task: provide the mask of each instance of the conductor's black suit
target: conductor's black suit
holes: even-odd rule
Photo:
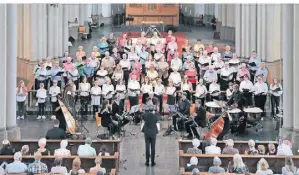
[[[151,156],[151,161],[152,165],[155,165],[155,149],[156,139],[156,135],[158,132],[158,130],[157,125],[156,125],[160,118],[159,116],[150,112],[145,112],[142,117],[144,121],[144,125],[142,129],[142,131],[144,134],[145,141],[146,157],[146,163],[148,166],[150,154]],[[150,152],[151,149],[151,154]]]

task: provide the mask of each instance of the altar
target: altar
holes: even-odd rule
[[[129,23],[127,21],[127,25],[142,25],[140,26],[149,25],[156,25],[158,24],[164,27],[164,25],[179,25],[179,5],[177,4],[127,4],[126,7],[126,18],[129,18],[133,20]]]

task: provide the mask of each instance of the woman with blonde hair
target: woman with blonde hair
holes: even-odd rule
[[[268,151],[267,155],[276,155],[276,148],[274,144],[273,143],[269,143],[268,146]]]
[[[257,169],[256,174],[263,175],[273,174],[273,172],[270,168],[269,170],[269,165],[267,161],[263,158],[261,159],[260,160],[257,165]]]
[[[258,155],[258,150],[256,150],[255,145],[255,141],[251,139],[248,141],[248,143],[249,149],[247,150],[245,150],[245,154],[250,155]]]
[[[79,157],[76,157],[73,161],[72,166],[72,170],[70,170],[70,175],[72,172],[73,171],[79,173],[85,173],[85,170],[83,169],[81,169],[81,161]]]
[[[60,148],[55,150],[54,155],[55,156],[71,156],[70,150],[66,149],[67,145],[68,145],[68,141],[66,140],[62,140],[60,144]]]
[[[258,154],[261,155],[265,155],[266,153],[265,146],[263,145],[258,145]]]
[[[105,52],[108,51],[109,47],[108,43],[107,42],[105,37],[102,37],[100,40],[100,41],[97,46],[98,46],[100,54],[101,54],[101,58],[104,58],[105,56]]]
[[[242,158],[240,154],[235,154],[233,157],[233,166],[232,173],[234,173],[241,174],[246,172],[247,171],[247,167],[246,166],[243,162]]]
[[[46,148],[45,149],[47,141],[46,138],[41,138],[38,142],[39,149],[38,147],[37,151],[41,153],[42,156],[45,156],[50,155],[50,151]]]
[[[282,169],[282,174],[285,175],[294,174],[298,174],[298,170],[296,166],[295,166],[292,158],[290,157],[286,157],[285,161],[285,165]]]
[[[76,54],[76,58],[86,56],[86,54],[83,50],[83,46],[79,46],[77,51]]]
[[[27,94],[27,89],[25,85],[23,80],[20,80],[19,84],[16,90],[17,95],[16,100],[17,98],[18,111],[17,109],[18,116],[17,114],[17,119],[24,119],[25,111],[25,105],[24,107],[26,99],[28,92]]]
[[[102,167],[101,166],[102,162],[102,158],[101,157],[97,157],[95,160],[95,162],[96,166],[91,168],[90,169],[89,173],[94,174],[95,174],[100,171],[101,173],[102,171],[105,175],[106,172],[106,169]]]

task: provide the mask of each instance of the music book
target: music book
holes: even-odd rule
[[[139,91],[139,89],[130,89],[130,91],[137,92],[135,91]]]
[[[83,61],[87,59],[86,55],[85,57],[84,55],[82,58]]]
[[[247,93],[248,91],[249,93],[249,89],[243,88],[243,92]]]
[[[119,90],[115,91],[118,93],[123,93],[125,91]]]
[[[55,76],[61,76],[64,72],[65,71],[61,71],[57,72]]]
[[[41,68],[37,67],[35,71],[36,72]]]
[[[222,68],[219,67],[216,67],[214,68],[216,71]]]
[[[52,67],[48,66],[47,65],[46,70],[51,70]]]
[[[39,76],[42,77],[47,77],[47,75],[40,74]]]
[[[211,94],[219,93],[221,91],[218,90],[214,90],[216,91],[212,91]]]
[[[236,66],[240,63],[229,63],[230,66]]]
[[[255,67],[256,66],[255,62],[248,63],[250,66]]]
[[[232,56],[226,56],[223,58],[232,58]]]
[[[126,47],[124,49],[129,52],[130,52],[130,48]]]
[[[84,65],[85,64],[80,64],[76,66],[77,68],[78,69],[83,67]]]
[[[113,91],[109,91],[105,94],[104,95],[106,96],[111,94],[112,92]]]
[[[208,64],[210,63],[203,63],[205,64],[199,63],[200,65],[205,67],[210,65]]]
[[[210,55],[214,53],[215,52],[209,52],[208,54]]]
[[[135,62],[135,60],[131,59],[130,62]]]
[[[275,92],[281,91],[281,88],[279,87],[275,89],[272,91]]]

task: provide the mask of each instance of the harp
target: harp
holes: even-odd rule
[[[64,117],[65,118],[67,131],[68,131],[72,134],[76,134],[76,123],[74,119],[72,114],[71,113],[68,108],[60,98],[58,101]]]

